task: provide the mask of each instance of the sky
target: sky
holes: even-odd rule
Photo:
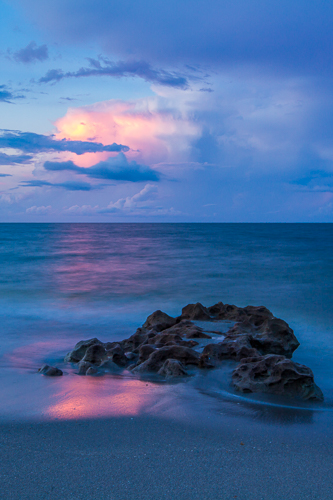
[[[137,2],[131,0],[0,0],[0,222],[333,222],[333,2],[322,0],[144,0]]]

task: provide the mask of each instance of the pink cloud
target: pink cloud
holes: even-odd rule
[[[108,144],[115,142],[127,145],[132,149],[127,153],[128,157],[149,165],[173,161],[187,161],[191,141],[200,135],[201,129],[198,125],[188,119],[186,115],[176,111],[162,109],[163,100],[153,97],[131,102],[109,101],[98,103],[91,106],[76,108],[70,108],[65,116],[57,120],[55,124],[58,130],[57,138],[67,138],[73,140],[92,140]],[[110,153],[89,153],[75,158],[75,162],[81,166],[90,166],[109,157]]]

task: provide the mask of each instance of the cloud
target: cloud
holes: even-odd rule
[[[333,33],[331,22],[333,15],[333,3],[327,1],[319,2],[280,0],[265,1],[261,0],[212,0],[208,3],[203,0],[198,0],[194,5],[192,0],[181,0],[169,3],[164,0],[146,0],[140,3],[134,0],[111,2],[107,0],[100,0],[97,8],[95,0],[87,0],[80,5],[80,16],[77,12],[77,0],[54,0],[51,4],[42,0],[12,0],[14,4],[26,6],[26,14],[41,26],[46,33],[59,42],[85,45],[93,41],[109,53],[122,57],[132,54],[136,58],[142,58],[150,63],[179,63],[212,65],[216,68],[256,65],[269,71],[288,71],[294,74],[317,73],[332,73],[331,55],[333,51]]]
[[[147,208],[147,202],[150,202],[157,197],[157,187],[148,183],[142,190],[131,197],[122,198],[115,202],[110,202],[106,208],[99,210],[99,213],[115,213],[121,211],[132,211],[135,209],[143,209]]]
[[[110,158],[106,161],[102,161],[90,167],[85,168],[75,165],[72,161],[62,162],[54,162],[48,161],[44,163],[44,168],[49,171],[71,171],[81,175],[85,175],[91,178],[110,180],[135,182],[152,181],[159,181],[160,176],[157,172],[144,165],[140,165],[134,161],[129,162],[123,153],[119,153],[116,158]]]
[[[204,106],[205,101],[215,94],[191,92],[191,100],[186,93],[168,89],[172,93],[178,94],[168,97],[156,96],[130,101],[111,100],[69,110],[64,117],[57,120],[55,124],[61,137],[77,138],[81,140],[97,136],[104,142],[109,141],[132,145],[128,155],[139,163],[151,165],[160,163],[173,161],[178,162],[187,161],[191,142],[200,136],[201,130],[201,125],[193,109],[199,100],[199,106]],[[216,109],[215,101],[211,106]]]
[[[11,176],[13,175],[9,174],[0,173],[0,177],[6,177]]]
[[[70,215],[81,215],[83,216],[88,215],[88,216],[92,215],[96,215],[97,212],[99,208],[98,205],[97,205],[93,207],[90,205],[84,205],[82,206],[76,205],[73,206],[63,210],[64,213]]]
[[[0,102],[10,103],[15,99],[21,99],[25,97],[22,95],[14,94],[11,90],[10,91],[6,85],[0,85]]]
[[[47,215],[51,213],[52,212],[52,208],[50,204],[49,206],[33,206],[31,207],[26,209],[26,213],[28,214],[39,215]]]
[[[115,63],[107,59],[103,58],[103,66],[99,60],[89,58],[91,67],[85,68],[81,68],[75,72],[64,72],[59,69],[53,69],[48,71],[45,76],[39,79],[39,83],[43,83],[58,82],[63,79],[97,76],[124,77],[139,77],[145,80],[159,85],[163,85],[183,89],[188,88],[188,82],[187,78],[174,72],[167,71],[159,69],[155,69],[148,63],[144,61],[119,61]]]
[[[0,165],[9,165],[22,164],[27,163],[32,160],[32,156],[28,155],[9,155],[0,152]]]
[[[101,186],[94,186],[88,183],[82,182],[68,181],[60,183],[52,183],[47,181],[37,180],[29,180],[27,181],[22,181],[21,184],[22,187],[51,187],[62,188],[69,191],[90,191],[96,189],[100,189]]]
[[[48,49],[46,45],[42,45],[38,46],[34,41],[31,41],[26,47],[15,52],[14,52],[13,56],[16,61],[24,63],[33,63],[38,61],[41,62],[47,60],[49,56],[48,53]]]
[[[24,132],[8,130],[3,130],[0,136],[0,148],[11,148],[20,150],[29,153],[35,153],[51,151],[65,152],[66,151],[81,155],[86,153],[107,152],[112,152],[129,151],[128,147],[120,144],[112,143],[114,144],[104,145],[97,142],[61,139],[61,140],[54,139],[54,135],[49,136],[28,132]]]

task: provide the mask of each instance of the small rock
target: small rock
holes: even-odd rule
[[[38,372],[46,376],[52,376],[50,377],[57,376],[62,376],[63,374],[62,370],[59,369],[55,367],[50,366],[46,364],[45,364],[40,368],[39,368]]]

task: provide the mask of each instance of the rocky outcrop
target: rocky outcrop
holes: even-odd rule
[[[95,344],[88,347],[82,361],[90,363],[94,365],[98,365],[98,366],[104,361],[107,359],[107,354],[105,349],[103,345],[99,344]]]
[[[236,361],[240,361],[242,358],[255,356],[259,356],[260,352],[253,348],[250,342],[248,335],[243,335],[231,334],[226,336],[222,342],[213,344],[209,344],[204,348],[200,358],[199,366],[202,368],[210,368],[218,366],[223,360],[230,359]]]
[[[290,396],[306,400],[310,400],[323,401],[323,396],[322,392],[314,382],[314,377],[311,369],[305,366],[288,359],[284,356],[274,355],[268,355],[256,357],[244,358],[232,373],[232,383],[237,390],[245,393],[254,392],[278,394]]]
[[[173,378],[183,377],[188,375],[183,365],[180,361],[173,359],[167,359],[161,368],[158,372],[158,374],[168,379]]]
[[[185,319],[207,321],[208,321],[212,319],[206,307],[199,303],[195,303],[197,304],[189,304],[182,309],[181,319]]]
[[[89,347],[97,344],[102,345],[102,342],[100,341],[96,338],[95,338],[90,339],[85,341],[81,341],[77,343],[72,351],[67,354],[65,358],[65,362],[72,362],[76,363],[80,361],[85,355],[86,351]]]
[[[176,319],[159,310],[157,310],[149,316],[148,317],[146,321],[143,325],[143,328],[145,328],[148,330],[153,329],[158,332],[159,332],[174,325],[176,323]]]
[[[46,376],[54,377],[55,376],[62,376],[63,374],[62,370],[59,369],[55,367],[50,366],[46,364],[45,364],[40,368],[39,368],[38,372]]]
[[[167,329],[163,330],[163,334],[176,334],[184,338],[191,339],[210,339],[211,336],[203,332],[202,328],[196,325],[190,320],[181,320],[180,322],[171,327]]]
[[[275,317],[265,306],[247,306],[243,308],[219,302],[208,308],[199,303],[189,304],[183,308],[181,316],[174,318],[159,310],[151,314],[142,326],[129,338],[116,342],[103,343],[96,338],[77,343],[72,351],[66,355],[65,361],[78,363],[78,373],[87,375],[101,373],[106,370],[119,373],[126,369],[139,376],[149,373],[167,378],[188,376],[185,366],[203,369],[211,369],[217,367],[227,359],[240,363],[234,371],[232,379],[236,389],[245,392],[267,392],[292,395],[306,399],[321,399],[322,395],[320,389],[314,384],[312,370],[289,360],[299,343],[293,331],[285,321]],[[217,322],[227,320],[236,323],[225,333],[221,333],[222,325]],[[192,321],[212,322],[212,327],[208,333],[200,326]],[[209,333],[219,334],[213,338]]]
[[[179,361],[185,365],[193,365],[198,366],[200,357],[198,353],[192,349],[186,347],[176,346],[171,346],[163,347],[159,349],[155,349],[149,356],[147,360],[135,367],[132,371],[134,373],[157,372],[161,369],[164,363],[168,359],[173,359]]]

